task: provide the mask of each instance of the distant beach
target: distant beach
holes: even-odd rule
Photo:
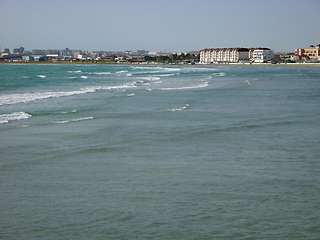
[[[145,65],[149,66],[158,65],[179,66],[187,66],[192,64],[167,63],[143,62],[139,63],[135,62],[136,63],[127,63],[105,62],[59,62],[45,61],[43,62],[0,62],[0,64],[30,64],[30,65],[34,64],[38,65],[51,64],[55,65],[55,64],[76,65],[96,65]],[[300,66],[319,67],[320,63],[278,63],[274,64],[270,63],[229,63],[207,64],[198,63],[191,65],[194,66],[217,66],[234,65],[239,66],[243,65],[248,66]]]

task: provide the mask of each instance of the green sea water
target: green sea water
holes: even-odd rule
[[[319,239],[320,233],[320,67],[295,67],[227,65],[176,66],[92,65],[45,65],[1,64],[0,72],[0,239]]]

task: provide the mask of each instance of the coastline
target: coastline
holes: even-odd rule
[[[102,62],[59,62],[46,61],[42,62],[0,62],[0,64],[29,64],[34,65],[32,64],[41,65],[134,65],[153,66],[162,65],[171,66],[169,65],[176,66],[185,66],[190,65],[192,64],[170,63],[158,63],[152,62],[130,63]],[[311,67],[320,67],[320,63],[279,63],[275,64],[267,63],[218,63],[220,64],[215,63],[211,64],[201,63],[197,63],[192,65],[193,66],[231,66],[229,65],[238,66],[289,66],[289,67],[293,66],[298,67],[296,66]]]

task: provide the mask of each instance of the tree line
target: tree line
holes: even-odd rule
[[[176,54],[169,55],[151,56],[145,56],[144,59],[146,61],[163,62],[171,62],[188,61],[192,62],[199,61],[200,61],[200,54],[194,55],[196,54],[192,54],[186,53],[188,54],[182,53],[180,55]]]

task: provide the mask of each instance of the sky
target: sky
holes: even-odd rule
[[[267,47],[272,49],[276,52],[293,52],[297,48],[307,48],[311,45],[320,44],[320,14],[320,0],[0,0],[0,46],[2,51],[6,48],[12,49],[23,46],[25,50],[40,49],[78,49],[92,51],[104,50],[109,51],[135,51],[139,49],[147,50],[151,52],[160,51],[173,52],[196,51],[207,48],[252,47]]]

